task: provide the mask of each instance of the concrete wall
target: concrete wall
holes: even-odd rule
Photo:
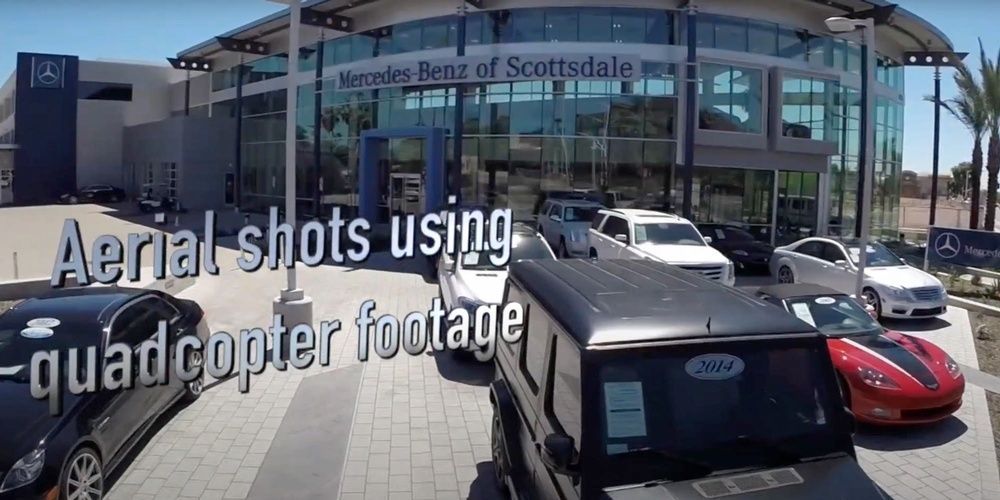
[[[181,172],[181,196],[184,207],[194,210],[203,210],[211,208],[218,208],[224,205],[225,195],[225,174],[234,172],[234,148],[230,146],[236,142],[235,120],[226,118],[213,118],[189,117],[183,121],[184,157]]]
[[[89,184],[104,183],[118,186],[122,185],[122,174],[123,112],[129,103],[118,101],[96,100],[78,100],[76,147],[77,151],[76,184],[81,187]]]
[[[139,166],[152,163],[156,170],[164,163],[176,163],[178,168],[178,193],[182,206],[190,210],[200,210],[220,207],[224,204],[225,186],[225,173],[232,170],[234,148],[227,146],[235,143],[235,121],[230,119],[176,116],[161,121],[128,127],[124,131],[124,163]]]
[[[171,83],[183,78],[184,72],[172,68],[164,63],[160,64],[103,60],[81,61],[79,79],[85,81],[124,83],[132,85],[132,101],[122,108],[122,123],[127,126],[160,120],[170,115],[169,87]]]

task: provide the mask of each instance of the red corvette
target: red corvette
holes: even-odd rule
[[[945,419],[961,407],[966,382],[956,362],[946,353],[931,342],[898,332],[883,329],[858,302],[851,297],[822,286],[806,284],[788,284],[763,287],[756,292],[758,296],[782,308],[813,326],[829,337],[828,346],[840,378],[845,401],[860,422],[891,425],[928,423]]]

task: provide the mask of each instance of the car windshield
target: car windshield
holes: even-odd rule
[[[902,266],[906,264],[903,261],[884,246],[878,243],[867,244],[867,252],[866,267],[885,267]],[[852,260],[855,264],[859,264],[860,245],[856,244],[847,246]]]
[[[523,236],[513,235],[511,243],[511,262],[526,260],[553,259],[553,254],[542,239],[537,236]],[[468,252],[462,256],[462,268],[472,270],[487,270],[498,271],[505,270],[505,266],[495,266],[489,256],[497,254],[497,252]]]
[[[644,223],[646,224],[635,224],[635,243],[638,244],[646,243],[699,246],[704,246],[705,242],[702,236],[697,229],[688,224],[682,223]]]
[[[70,348],[84,348],[96,344],[101,337],[96,333],[92,337],[82,332],[99,332],[99,326],[95,324],[82,324],[78,322],[49,321],[53,318],[36,318],[30,323],[44,326],[30,326],[24,321],[0,318],[0,380],[15,380],[27,383],[32,355],[36,352],[57,350],[61,353],[67,353]]]
[[[741,242],[753,242],[754,238],[751,234],[741,229],[731,227],[709,226],[701,228],[701,233],[706,236],[713,238],[714,241]]]
[[[857,301],[847,296],[839,296],[805,297],[786,300],[790,312],[803,321],[815,327],[822,333],[829,336],[840,336],[873,335],[881,334],[882,328]]]
[[[597,208],[591,207],[576,207],[570,206],[565,208],[564,213],[564,222],[591,222],[597,213]]]
[[[620,354],[600,364],[599,374],[600,444],[601,465],[595,468],[603,487],[659,480],[683,480],[734,469],[787,465],[805,459],[843,451],[843,437],[850,435],[829,356],[824,343],[815,339],[798,340],[738,341],[673,347],[639,354]]]

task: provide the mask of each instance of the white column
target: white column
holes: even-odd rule
[[[286,206],[286,222],[297,228],[296,205],[296,125],[298,83],[298,65],[301,11],[301,0],[271,0],[279,3],[288,4],[290,13],[288,58],[288,68],[286,76],[286,156],[285,186]],[[272,350],[272,359],[289,360],[290,339],[289,334],[293,327],[302,324],[307,324],[314,328],[312,320],[312,300],[298,286],[295,268],[287,268],[287,286],[273,301],[273,313],[282,316],[282,323],[286,331],[285,336],[273,339]],[[287,260],[295,256],[285,256]]]

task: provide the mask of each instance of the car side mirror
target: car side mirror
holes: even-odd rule
[[[837,260],[833,263],[838,267],[845,268],[845,269],[849,267],[847,261],[845,260]]]
[[[549,434],[545,438],[543,443],[539,450],[542,462],[555,473],[567,475],[575,474],[575,470],[573,461],[575,452],[574,447],[574,441],[572,437],[562,434]]]
[[[713,241],[712,237],[708,236],[703,236],[703,238],[706,244],[711,244]]]
[[[628,239],[627,235],[623,234],[617,234],[613,237],[616,241],[624,243],[628,243]]]
[[[444,254],[442,258],[443,260],[443,269],[449,272],[453,272],[455,268],[456,261],[446,254]]]
[[[552,214],[554,215],[550,215],[550,219],[555,222],[561,222],[562,220],[561,216],[560,216],[557,214]]]

